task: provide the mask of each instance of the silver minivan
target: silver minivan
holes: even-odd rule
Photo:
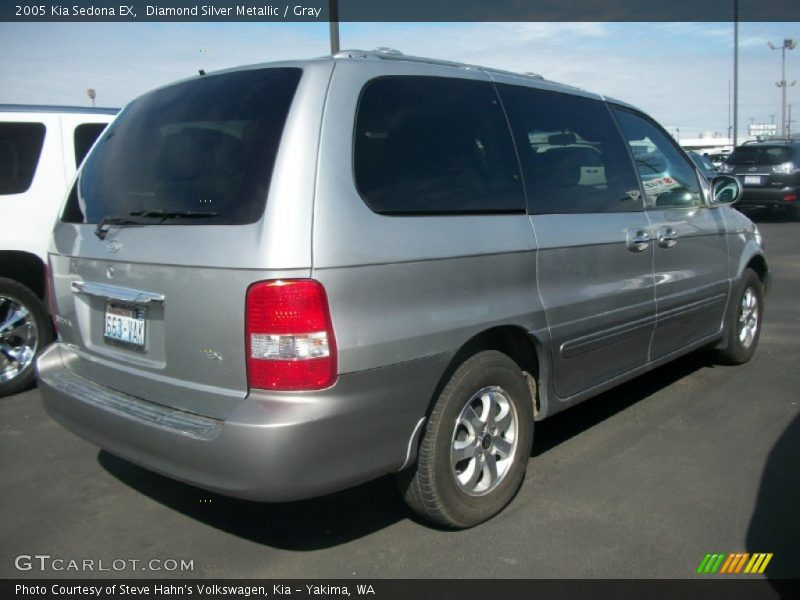
[[[63,426],[121,457],[170,477],[223,494],[273,503],[321,495],[395,472],[402,495],[418,514],[446,527],[470,527],[500,512],[525,479],[535,422],[698,348],[714,345],[725,362],[745,363],[758,346],[768,272],[758,228],[731,206],[742,192],[735,178],[706,180],[663,128],[632,106],[534,76],[381,52],[345,51],[332,57],[245,67],[192,78],[148,93],[129,104],[104,133],[85,162],[54,229],[49,258],[52,310],[60,339],[38,360],[38,376],[46,409]]]

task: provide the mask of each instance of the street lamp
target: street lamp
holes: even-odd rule
[[[785,73],[785,53],[787,49],[792,50],[797,46],[796,40],[789,38],[785,38],[780,46],[773,45],[770,41],[767,45],[773,50],[781,49],[782,55],[782,78],[780,82],[776,82],[776,86],[782,89],[782,109],[781,132],[782,137],[787,137],[786,122],[786,91],[787,85]],[[797,81],[792,81],[788,86],[794,86]]]
[[[93,108],[95,105],[96,93],[95,89],[91,88],[90,88],[86,90],[86,94],[91,101]]]

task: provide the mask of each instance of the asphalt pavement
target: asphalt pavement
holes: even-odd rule
[[[691,578],[706,553],[761,552],[774,554],[765,574],[771,577],[800,577],[800,378],[797,367],[800,362],[800,223],[758,218],[773,275],[760,346],[752,362],[739,368],[715,364],[708,352],[695,353],[538,424],[524,487],[509,507],[494,520],[464,532],[433,529],[412,518],[388,477],[324,498],[279,505],[260,504],[221,497],[156,475],[100,450],[56,425],[44,412],[36,388],[0,401],[0,577],[81,577],[412,578]],[[73,570],[71,561],[92,561],[93,570]],[[170,570],[182,561],[191,561],[192,570]]]

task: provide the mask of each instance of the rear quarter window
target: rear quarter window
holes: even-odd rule
[[[510,132],[492,85],[482,81],[419,76],[393,76],[373,80],[364,87],[359,102],[354,137],[354,170],[356,185],[363,199],[373,211],[383,214],[440,214],[503,213],[524,211],[524,195]]]
[[[7,195],[23,193],[30,188],[40,157],[46,131],[45,124],[36,122],[6,122],[0,124],[0,195]]]

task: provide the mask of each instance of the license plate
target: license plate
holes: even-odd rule
[[[106,304],[104,327],[104,339],[108,342],[130,346],[139,349],[144,348],[146,331],[146,316],[144,308],[111,304]]]
[[[744,184],[747,185],[760,185],[761,183],[761,177],[756,175],[749,175],[744,177]]]

